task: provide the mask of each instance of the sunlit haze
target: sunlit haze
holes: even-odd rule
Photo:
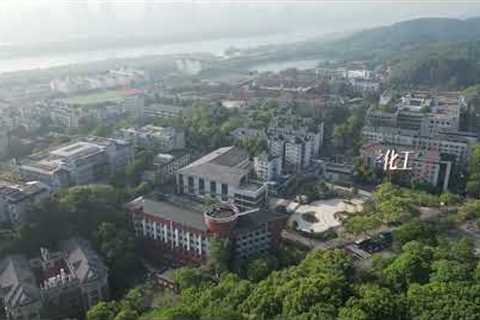
[[[374,1],[358,3],[358,1],[301,1],[297,2],[257,1],[200,1],[168,2],[151,0],[123,1],[78,0],[74,1],[52,0],[3,0],[0,4],[0,43],[14,43],[60,41],[90,37],[128,37],[153,36],[170,40],[174,37],[203,38],[226,36],[241,36],[261,33],[282,32],[293,32],[301,30],[315,31],[316,34],[337,32],[392,23],[402,20],[426,16],[436,16],[461,18],[480,14],[480,4],[471,2],[460,5],[458,2],[427,1],[421,4],[410,1]]]

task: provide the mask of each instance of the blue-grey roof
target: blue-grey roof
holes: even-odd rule
[[[11,255],[0,261],[0,298],[3,298],[5,305],[11,308],[23,306],[37,302],[40,298],[40,291],[36,283],[34,274],[26,257],[22,255]]]

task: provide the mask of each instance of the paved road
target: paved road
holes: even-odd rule
[[[332,240],[323,241],[315,239],[307,238],[289,230],[282,230],[282,238],[295,242],[300,243],[314,250],[321,250],[325,249],[336,248],[344,246],[350,242],[340,238],[330,239]]]

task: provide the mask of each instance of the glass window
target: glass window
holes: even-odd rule
[[[188,177],[188,192],[190,193],[194,193],[194,178],[192,177]]]
[[[215,194],[216,194],[216,183],[215,181],[211,181],[210,184],[210,193]]]
[[[179,174],[179,190],[182,194],[184,191],[184,186],[183,175],[181,174]]]
[[[228,185],[226,184],[222,184],[221,187],[222,200],[226,201],[228,198]]]

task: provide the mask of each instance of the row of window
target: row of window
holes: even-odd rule
[[[198,190],[199,194],[205,194],[205,182],[204,178],[198,178]],[[195,193],[195,188],[194,177],[190,176],[188,178],[188,192],[191,193]],[[211,194],[216,194],[217,192],[217,185],[216,181],[210,181],[209,189]],[[221,194],[224,195],[228,195],[229,189],[228,185],[226,184],[221,184]],[[182,179],[182,177],[179,178]]]

